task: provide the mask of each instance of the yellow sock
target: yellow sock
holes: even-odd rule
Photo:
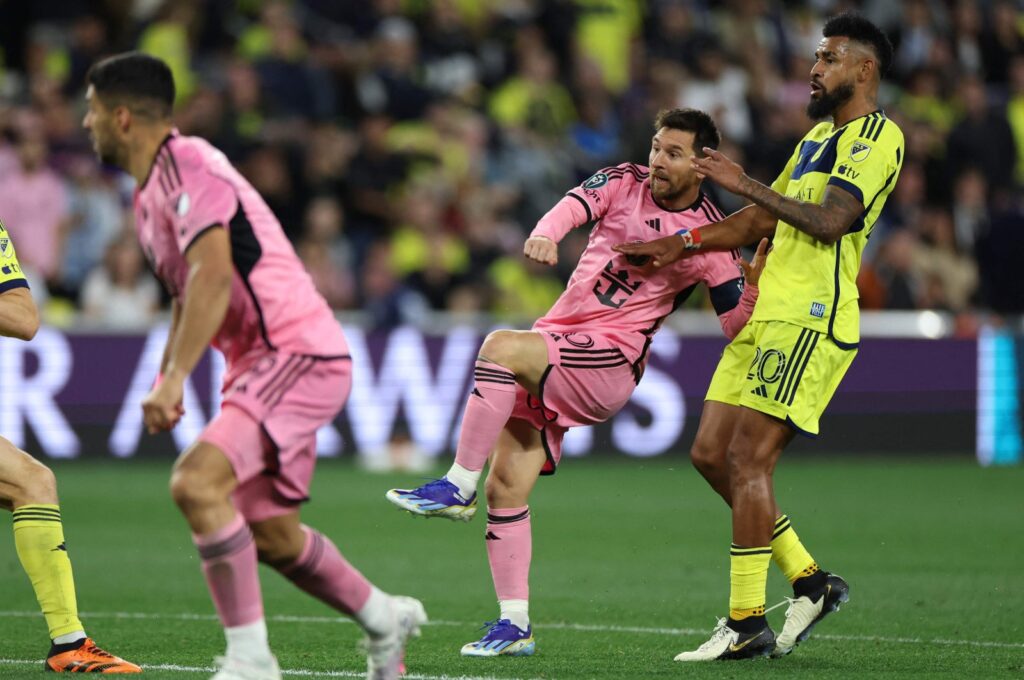
[[[737,621],[754,616],[763,616],[765,611],[767,575],[772,553],[770,546],[756,547],[741,547],[734,544],[731,546],[730,599],[730,618]]]
[[[18,507],[13,513],[14,536],[17,553],[24,569],[30,580],[47,623],[51,639],[84,629],[77,615],[77,605],[71,565],[65,546],[59,506],[47,504],[33,504]]]
[[[782,515],[776,522],[771,543],[772,559],[777,564],[791,584],[796,580],[816,573],[819,569],[813,558],[805,548],[792,526],[788,516]]]

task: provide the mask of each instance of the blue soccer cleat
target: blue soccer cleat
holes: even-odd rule
[[[531,625],[525,631],[513,624],[506,618],[484,624],[490,629],[480,640],[465,644],[461,650],[461,656],[478,657],[492,657],[504,655],[513,656],[529,656],[534,654],[536,647]]]
[[[425,517],[440,517],[467,522],[475,516],[477,505],[477,494],[475,493],[468,499],[461,497],[457,486],[445,478],[440,478],[412,490],[392,489],[386,493],[386,498],[398,507],[411,513]]]

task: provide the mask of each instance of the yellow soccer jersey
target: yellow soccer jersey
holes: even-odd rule
[[[859,343],[859,315],[857,277],[864,248],[877,218],[898,177],[904,154],[904,137],[898,126],[879,111],[854,119],[837,130],[830,121],[818,124],[805,136],[772,187],[777,192],[802,201],[821,203],[827,184],[846,190],[861,201],[864,210],[845,235],[832,245],[826,245],[780,220],[777,226],[772,250],[759,283],[759,297],[751,320],[787,322],[828,334],[841,348],[853,348]]]
[[[4,225],[0,221],[0,293],[19,287],[29,288],[28,284],[17,258],[11,238]]]

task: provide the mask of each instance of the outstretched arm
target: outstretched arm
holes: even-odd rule
[[[821,203],[807,202],[785,196],[747,176],[740,165],[716,150],[705,148],[706,157],[693,159],[692,164],[697,171],[729,191],[747,198],[776,218],[811,236],[825,245],[833,244],[847,232],[855,220],[865,209],[860,200],[847,191],[833,185],[827,185]]]
[[[703,226],[690,235],[690,239],[685,239],[676,234],[643,243],[616,244],[613,249],[627,255],[651,257],[653,266],[658,268],[671,264],[700,250],[731,250],[753,243],[757,240],[771,235],[774,231],[777,221],[767,210],[758,206],[747,206],[719,222]]]

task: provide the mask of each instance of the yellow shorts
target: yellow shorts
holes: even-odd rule
[[[818,421],[857,353],[857,349],[841,350],[826,334],[781,321],[749,322],[725,349],[709,386],[706,399],[750,408],[785,421],[800,433],[812,437],[819,433]]]

